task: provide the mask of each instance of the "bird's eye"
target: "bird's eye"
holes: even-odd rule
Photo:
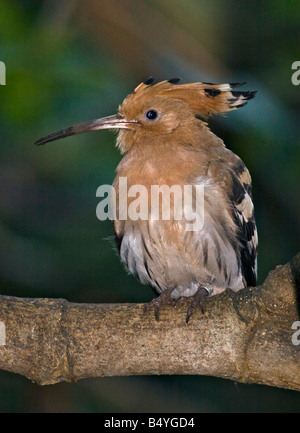
[[[153,110],[148,110],[150,111],[147,111],[145,115],[147,119],[151,121],[155,120],[158,116],[158,115],[157,111]]]

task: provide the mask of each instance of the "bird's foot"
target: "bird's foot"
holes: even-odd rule
[[[209,294],[207,289],[203,287],[200,287],[194,295],[188,298],[186,298],[190,303],[186,316],[186,323],[188,324],[189,321],[191,316],[195,310],[196,307],[199,306],[202,313],[203,314],[205,314],[206,308],[206,300]]]
[[[159,314],[161,306],[166,305],[174,305],[175,302],[173,298],[172,300],[171,294],[174,289],[172,288],[164,291],[157,297],[152,300],[146,304],[145,303],[144,310],[144,314],[148,312],[153,306],[154,308],[154,313],[156,321],[159,321]]]

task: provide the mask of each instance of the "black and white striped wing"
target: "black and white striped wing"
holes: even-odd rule
[[[254,211],[254,207],[252,199],[252,193],[251,178],[249,172],[241,160],[240,159],[238,165],[231,170],[232,187],[230,192],[228,192],[231,199],[233,216],[238,229],[238,237],[241,247],[240,251],[241,271],[245,287],[257,285],[257,253],[258,239]]]

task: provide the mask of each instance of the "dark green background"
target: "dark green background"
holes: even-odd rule
[[[115,135],[107,131],[90,133],[38,148],[31,144],[42,136],[75,123],[116,113],[119,104],[138,83],[153,74],[160,80],[180,76],[184,82],[193,81],[227,82],[248,81],[245,90],[258,90],[257,96],[243,109],[210,121],[211,127],[244,161],[252,174],[259,235],[259,281],[263,281],[269,270],[288,261],[299,250],[300,226],[299,168],[300,163],[299,116],[300,87],[291,84],[291,64],[299,59],[300,2],[277,0],[252,1],[114,0],[30,1],[2,0],[0,7],[0,58],[7,66],[7,85],[0,87],[0,268],[1,294],[29,297],[61,297],[78,302],[144,302],[152,299],[152,291],[125,273],[107,238],[112,235],[111,223],[97,221],[95,213],[97,203],[96,190],[99,185],[112,182],[120,156],[115,146]],[[40,387],[17,375],[0,372],[0,412],[92,412],[203,412],[278,411],[299,412],[300,393],[254,385],[244,385],[216,378],[200,377],[139,377],[92,379],[77,383]]]

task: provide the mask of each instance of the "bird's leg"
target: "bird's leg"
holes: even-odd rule
[[[154,307],[154,313],[156,321],[159,321],[159,312],[162,305],[167,304],[172,304],[175,302],[173,298],[172,300],[171,294],[174,289],[174,287],[173,287],[163,291],[160,295],[149,302],[144,306],[144,314],[148,312],[150,308]]]
[[[196,293],[192,296],[187,299],[191,302],[190,303],[189,308],[188,308],[186,316],[186,323],[188,324],[189,321],[192,314],[197,306],[199,306],[202,313],[204,314],[206,309],[206,300],[209,294],[207,289],[203,287],[199,287]]]

